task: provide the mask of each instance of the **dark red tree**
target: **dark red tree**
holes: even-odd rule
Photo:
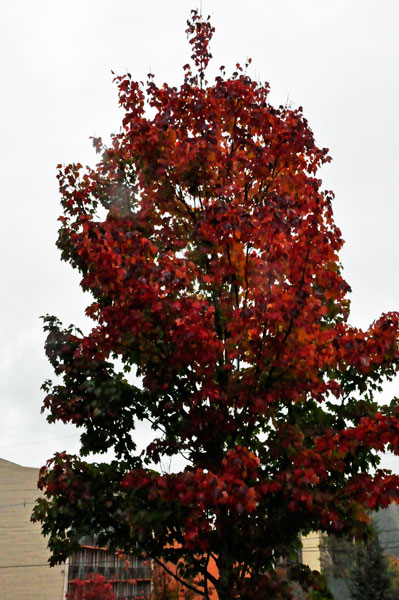
[[[59,453],[41,470],[40,483],[46,498],[39,500],[34,515],[49,536],[53,564],[66,558],[82,535],[96,533],[106,545],[145,553],[159,563],[180,563],[180,576],[207,598],[209,582],[216,587],[219,599],[290,598],[293,580],[310,589],[321,583],[300,565],[285,571],[277,567],[281,557],[291,556],[300,545],[300,534],[315,530],[358,537],[368,536],[368,512],[398,499],[399,477],[377,467],[384,448],[399,454],[398,401],[380,408],[372,394],[396,374],[398,362],[398,313],[384,314],[366,332],[349,325],[349,287],[342,277],[338,254],[344,242],[331,214],[332,193],[322,191],[317,169],[329,159],[326,149],[319,149],[301,109],[275,108],[268,101],[269,87],[252,80],[239,64],[230,78],[222,70],[212,85],[205,80],[213,27],[194,10],[187,28],[194,65],[184,65],[184,82],[179,88],[156,84],[151,74],[145,87],[127,75],[116,78],[124,114],[122,129],[105,148],[100,138],[93,141],[102,158],[94,170],[77,163],[59,169],[63,213],[58,243],[63,258],[82,274],[81,286],[95,298],[86,311],[96,324],[88,335],[46,316],[46,353],[62,383],[45,382],[47,420],[71,422],[82,428],[80,457]],[[134,426],[141,420],[150,420],[157,435],[141,456],[136,450]],[[179,473],[163,474],[157,470],[162,458],[183,454],[188,466]],[[84,455],[114,450],[116,459],[109,463],[86,463]],[[116,366],[117,358],[126,373],[134,368],[142,383],[134,386]]]

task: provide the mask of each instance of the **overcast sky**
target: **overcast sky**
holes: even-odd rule
[[[128,70],[136,79],[143,80],[151,69],[157,80],[179,85],[190,51],[184,32],[190,9],[199,7],[198,3],[182,0],[68,0],[14,0],[3,7],[0,31],[2,70],[0,173],[2,279],[0,345],[0,457],[25,465],[40,466],[57,450],[78,451],[78,436],[72,426],[48,425],[40,411],[42,399],[41,382],[52,374],[44,356],[40,314],[55,314],[65,323],[86,324],[82,315],[88,300],[79,290],[78,276],[60,260],[55,246],[57,219],[60,213],[55,164],[73,161],[94,165],[96,160],[89,136],[103,136],[118,131],[121,117],[111,71],[122,74]],[[230,72],[237,61],[253,60],[249,75],[271,84],[271,101],[275,104],[301,105],[320,146],[328,146],[334,161],[322,170],[323,184],[336,193],[335,218],[347,242],[341,256],[345,278],[352,287],[351,323],[365,328],[384,311],[399,309],[398,240],[399,194],[398,190],[399,88],[398,72],[399,52],[399,4],[397,0],[284,0],[272,1],[202,0],[203,14],[211,14],[216,31],[212,45],[214,70],[224,64]],[[383,398],[399,395],[399,382],[388,385]],[[399,458],[388,457],[383,463],[399,472]],[[148,433],[140,431],[142,441]]]

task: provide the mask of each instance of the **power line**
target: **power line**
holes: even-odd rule
[[[320,534],[320,536],[316,536],[308,537],[306,536],[301,539],[304,540],[311,540],[320,539],[320,541],[327,540],[330,536],[326,535],[324,534]],[[379,529],[377,528],[376,530],[378,534],[383,533],[397,531],[399,531],[399,527],[394,527],[396,528]],[[340,540],[346,539],[343,537],[331,536],[335,539],[342,539]]]
[[[69,568],[78,566],[79,567],[89,567],[94,569],[103,565],[110,569],[123,569],[127,571],[131,569],[137,570],[138,569],[143,569],[146,567],[139,564],[127,567],[123,564],[118,565],[113,565],[108,561],[102,561],[94,563],[69,563]],[[25,565],[21,564],[9,565],[0,565],[0,569],[13,568],[23,568],[46,567],[51,568],[49,564],[45,563],[46,564],[29,564]],[[66,566],[63,564],[59,565],[56,565],[61,567]],[[117,559],[120,560],[122,564],[122,559]]]
[[[28,568],[35,567],[33,568],[42,567],[46,567],[50,568],[50,566],[47,562],[47,564],[35,564],[23,565],[19,564],[15,565],[0,565],[0,569],[15,568]],[[62,566],[64,565],[59,565]]]
[[[10,448],[18,447],[23,446],[32,445],[54,441],[63,440],[61,439],[75,438],[79,437],[79,434],[74,434],[72,435],[64,436],[60,437],[43,440],[40,440],[29,442],[20,443],[11,445],[2,446],[1,445],[0,450]]]
[[[35,504],[35,501],[30,501],[28,502],[23,502],[12,504],[4,505],[0,506],[0,510],[4,509],[2,508],[7,508],[19,506],[27,506]],[[31,491],[35,491],[37,490],[33,490]]]

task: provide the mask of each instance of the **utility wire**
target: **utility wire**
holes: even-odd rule
[[[0,569],[17,568],[21,568],[42,567],[46,567],[50,568],[50,566],[47,562],[47,564],[35,564],[23,565],[19,564],[13,565],[0,565]]]
[[[28,502],[24,502],[13,504],[4,505],[0,506],[0,510],[4,509],[2,508],[7,508],[19,506],[27,506],[35,504],[35,501],[30,501]],[[32,491],[36,491],[35,489],[33,490],[29,490]],[[12,512],[10,511],[5,511],[8,512]]]
[[[102,561],[95,563],[78,563],[74,564],[69,563],[69,568],[77,566],[82,567],[90,567],[94,569],[102,565],[104,565],[110,569],[124,569],[127,571],[131,569],[135,569],[136,570],[143,567],[142,565],[138,565],[129,567],[125,567],[124,565],[113,565],[108,562]],[[45,563],[46,564],[31,564],[25,565],[21,564],[7,565],[0,565],[0,569],[15,568],[47,567],[51,568],[49,564]],[[56,565],[61,567],[66,565],[62,564],[60,565]]]
[[[11,445],[2,446],[1,445],[0,450],[10,448],[18,447],[23,446],[32,445],[54,441],[63,440],[61,439],[75,438],[79,437],[79,434],[74,434],[72,435],[64,436],[60,437],[43,440],[39,440],[30,442],[19,443]]]
[[[320,539],[320,541],[328,539],[329,536],[324,534],[319,535],[321,536],[304,537],[303,540],[309,540]],[[378,534],[388,532],[399,531],[399,527],[394,527],[396,528],[389,528],[380,530],[378,529],[376,530]],[[346,539],[341,537],[342,538],[335,537],[334,539]]]

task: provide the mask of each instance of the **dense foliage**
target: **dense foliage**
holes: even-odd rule
[[[104,576],[97,574],[91,574],[84,580],[80,579],[72,580],[70,585],[71,589],[67,593],[65,599],[68,600],[117,600],[112,590],[112,585],[105,580]]]
[[[57,243],[63,258],[82,274],[81,286],[95,298],[86,311],[96,324],[88,334],[62,324],[54,317],[45,317],[46,352],[59,381],[45,383],[47,419],[74,423],[82,429],[80,457],[59,453],[41,470],[40,485],[46,496],[38,501],[34,515],[49,538],[53,564],[66,558],[82,535],[95,533],[108,546],[145,553],[159,563],[180,563],[180,576],[206,598],[211,583],[221,599],[291,598],[294,580],[309,589],[323,584],[301,565],[280,569],[280,557],[292,556],[300,544],[300,534],[314,530],[367,538],[369,511],[398,499],[399,477],[375,468],[385,447],[399,454],[398,403],[380,409],[372,394],[396,373],[398,362],[398,313],[385,314],[364,331],[349,325],[349,287],[342,277],[338,254],[343,242],[332,215],[332,193],[322,191],[317,169],[329,159],[327,150],[318,148],[301,108],[272,107],[268,100],[269,86],[252,80],[241,66],[229,77],[222,68],[212,85],[206,81],[212,25],[193,11],[187,30],[193,53],[181,86],[157,85],[150,74],[146,86],[128,75],[116,77],[124,119],[109,148],[98,138],[93,141],[101,157],[94,170],[75,163],[58,169],[63,214]],[[156,437],[141,455],[136,449],[134,427],[143,419],[152,422]],[[176,473],[162,473],[161,458],[184,455],[187,467]],[[112,462],[87,463],[84,457],[90,453],[103,453],[112,448],[116,456]],[[139,382],[126,379],[131,368]]]

